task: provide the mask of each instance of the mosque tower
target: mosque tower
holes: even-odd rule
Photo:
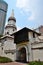
[[[8,23],[5,28],[5,34],[4,32],[5,36],[7,33],[9,35],[17,31],[16,22],[16,18],[14,16],[14,11],[13,9],[11,15],[8,19]]]

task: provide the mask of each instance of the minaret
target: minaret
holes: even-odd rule
[[[11,34],[16,31],[17,31],[16,22],[16,18],[14,16],[14,11],[13,9],[11,15],[8,19],[8,23],[6,27],[5,28],[5,34]]]

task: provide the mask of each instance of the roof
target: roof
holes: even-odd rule
[[[37,32],[26,27],[25,27],[20,30],[12,34],[12,35],[22,32],[26,31],[29,32],[30,31],[35,33],[39,35],[41,35],[41,34]]]
[[[16,22],[16,18],[14,17],[9,17],[8,21],[13,20]]]
[[[15,39],[11,36],[7,35],[4,36],[0,38],[0,39],[9,38]]]

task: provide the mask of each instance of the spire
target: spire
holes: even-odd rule
[[[14,16],[14,11],[13,8],[10,16],[8,20],[9,21],[10,20],[14,20],[16,23],[16,18]]]
[[[12,9],[11,16],[9,17],[14,17],[14,9]]]

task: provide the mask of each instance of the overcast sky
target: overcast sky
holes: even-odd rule
[[[5,0],[8,4],[8,8],[6,22],[7,20],[11,14],[12,9],[14,9],[14,15],[16,19],[16,26],[19,28],[27,27],[32,29],[36,28],[41,25],[43,25],[43,0]]]

